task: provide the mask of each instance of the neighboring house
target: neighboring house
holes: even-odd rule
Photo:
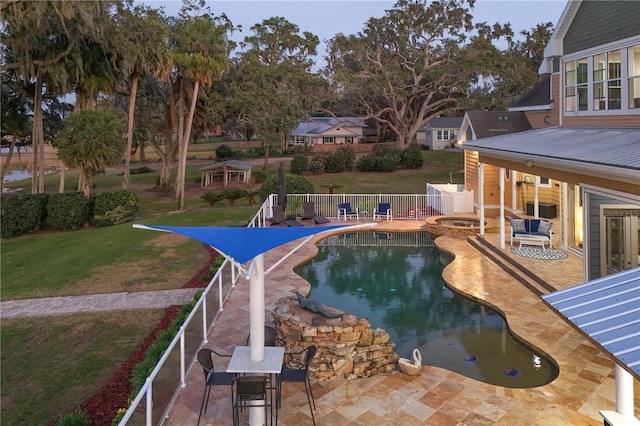
[[[250,162],[246,162],[235,160],[226,160],[201,168],[201,187],[204,188],[209,186],[216,182],[223,182],[223,186],[225,187],[231,182],[249,183],[251,179],[252,164]]]
[[[295,146],[305,146],[324,145],[355,144],[364,142],[364,130],[367,126],[365,122],[367,117],[313,117],[307,121],[300,121],[297,128],[290,132],[288,144]]]
[[[416,136],[417,144],[425,147],[430,150],[439,150],[453,147],[457,137],[463,118],[461,117],[437,117],[432,119],[425,125],[419,129]]]
[[[561,237],[561,248],[582,257],[584,262],[584,280],[588,281],[638,267],[640,256],[640,1],[589,1],[571,0],[567,5],[544,52],[544,60],[539,69],[542,79],[532,90],[515,102],[510,111],[525,114],[533,129],[514,133],[475,139],[467,137],[461,146],[465,149],[466,189],[477,192],[476,207],[481,220],[487,215],[500,217],[502,224],[506,216],[542,216],[542,212],[559,216],[553,231]],[[633,405],[633,379],[628,379],[640,362],[637,346],[638,314],[636,293],[623,302],[629,304],[627,320],[635,332],[620,328],[620,341],[635,335],[636,349],[621,357],[609,346],[602,345],[620,367],[616,368],[617,390],[624,406]],[[551,202],[542,202],[544,191],[556,194]],[[583,330],[595,343],[599,339]],[[618,424],[608,419],[604,424]],[[500,230],[504,243],[505,229]],[[606,314],[606,309],[597,315]]]

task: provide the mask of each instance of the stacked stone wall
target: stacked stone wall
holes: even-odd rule
[[[326,380],[336,378],[344,378],[349,379],[389,374],[397,369],[398,356],[395,352],[395,344],[390,342],[388,333],[380,328],[373,330],[368,319],[360,318],[345,312],[341,318],[326,318],[320,314],[308,311],[300,307],[296,298],[287,297],[280,300],[272,312],[276,329],[280,339],[284,342],[287,352],[298,352],[312,345],[317,346],[317,353],[309,367],[309,375],[316,380]],[[302,356],[294,356],[286,355],[285,363],[294,368],[300,365]],[[327,308],[333,312],[341,312],[334,309]]]

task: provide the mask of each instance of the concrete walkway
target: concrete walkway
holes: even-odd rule
[[[13,300],[0,302],[0,318],[12,318],[60,315],[84,312],[95,312],[138,309],[164,308],[173,305],[183,305],[193,300],[195,293],[200,289],[196,288],[186,288],[188,289],[165,290],[136,292],[124,292],[114,293],[28,299]]]

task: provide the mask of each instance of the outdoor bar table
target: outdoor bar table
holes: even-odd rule
[[[226,371],[229,373],[269,374],[281,374],[285,348],[283,347],[272,347],[270,346],[264,347],[264,356],[262,361],[251,361],[251,348],[248,346],[237,346],[234,351]],[[249,424],[252,426],[260,426],[267,423],[262,410],[255,408],[251,408],[249,414]],[[275,380],[271,386],[274,386]]]

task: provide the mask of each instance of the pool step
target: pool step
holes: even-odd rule
[[[467,237],[467,240],[472,246],[487,256],[534,293],[539,296],[557,290],[539,277],[532,271],[524,267],[510,257],[504,254],[500,249],[489,243],[486,239],[479,235]]]

